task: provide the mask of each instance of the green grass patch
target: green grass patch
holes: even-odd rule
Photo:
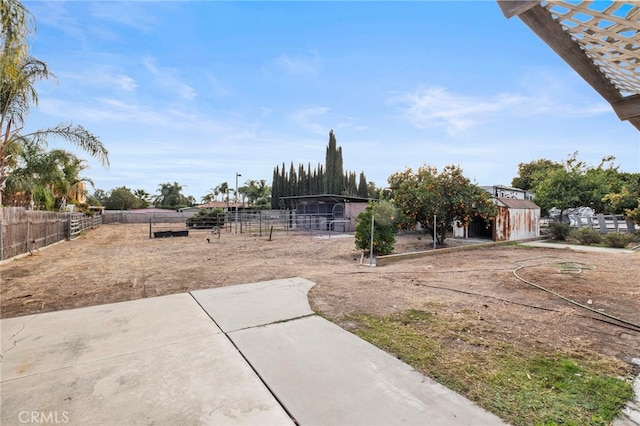
[[[513,425],[609,425],[633,394],[631,382],[619,376],[629,374],[614,360],[603,359],[594,353],[575,355],[548,352],[531,345],[519,346],[491,337],[492,333],[479,333],[464,313],[457,317],[414,310],[410,310],[401,314],[383,317],[367,315],[353,315],[348,317],[349,322],[358,324],[351,331],[366,340],[392,354],[421,372],[463,395]]]

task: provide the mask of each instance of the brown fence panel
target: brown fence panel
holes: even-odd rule
[[[64,213],[26,210],[22,207],[1,207],[0,212],[0,261],[41,248],[60,241],[74,238],[84,231],[96,227],[102,223],[102,216],[89,217],[83,214],[73,213]]]

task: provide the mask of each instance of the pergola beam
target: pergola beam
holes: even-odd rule
[[[617,102],[624,99],[617,89],[595,65],[568,33],[563,30],[560,24],[553,19],[545,8],[540,5],[533,6],[517,16],[529,27],[548,45],[589,84],[603,97],[610,103]]]
[[[506,18],[517,16],[541,39],[570,66],[594,89],[607,101],[609,102],[620,119],[628,121],[640,131],[640,95],[635,95],[624,97],[615,86],[576,42],[538,1],[512,1],[498,0],[499,5]]]
[[[498,3],[505,17],[509,19],[520,14],[533,7],[539,4],[539,2],[535,0],[521,1],[516,1],[498,0]]]
[[[640,95],[634,95],[625,98],[618,102],[612,104],[613,109],[621,120],[631,120],[632,118],[636,118],[640,119]]]

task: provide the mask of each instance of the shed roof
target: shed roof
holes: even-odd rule
[[[518,199],[508,198],[497,198],[499,204],[503,205],[508,208],[513,209],[540,209],[540,207],[533,202],[529,200]]]
[[[640,131],[640,6],[634,1],[603,1],[599,2],[579,0],[563,1],[554,0],[541,2],[528,0],[513,1],[497,0],[504,15],[508,18],[517,16],[528,26],[608,102],[621,120],[628,121]]]

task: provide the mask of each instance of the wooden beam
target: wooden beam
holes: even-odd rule
[[[640,95],[632,95],[612,104],[613,109],[621,120],[628,120],[635,117],[640,118]]]
[[[638,118],[632,118],[628,120],[632,125],[636,127],[636,129],[640,131],[640,117],[636,117]]]
[[[509,19],[520,14],[533,7],[540,3],[537,1],[523,0],[525,1],[502,0],[498,0],[498,4],[506,18]]]
[[[518,17],[528,26],[590,85],[606,100],[611,104],[622,100],[624,98],[616,88],[587,56],[577,43],[573,41],[570,35],[564,31],[560,23],[554,20],[551,15],[545,8],[538,4],[519,14]]]

